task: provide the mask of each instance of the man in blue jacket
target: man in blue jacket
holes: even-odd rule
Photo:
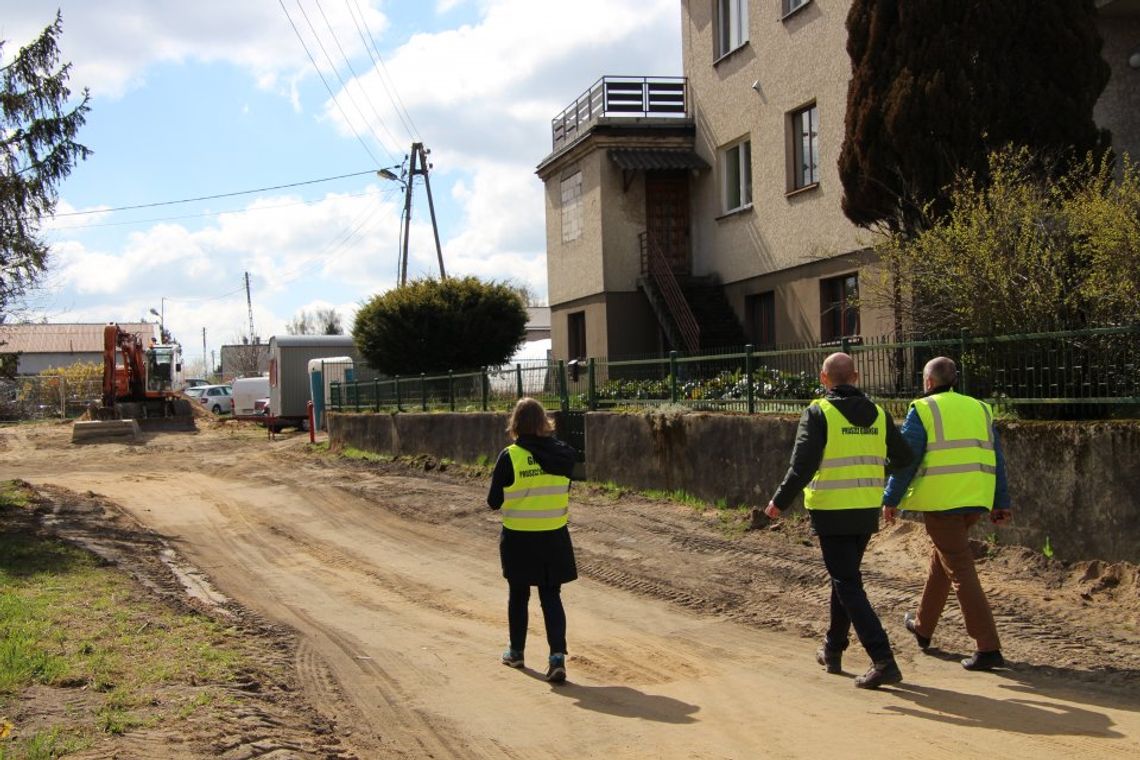
[[[1005,525],[1011,518],[1004,460],[989,404],[955,392],[957,365],[948,357],[936,357],[925,365],[923,375],[925,396],[912,403],[900,432],[914,452],[913,464],[891,475],[883,496],[885,522],[893,523],[899,508],[923,513],[925,528],[933,544],[928,575],[916,613],[906,613],[903,622],[923,650],[928,648],[951,589],[955,590],[969,635],[976,641],[976,651],[961,663],[968,670],[989,671],[1005,665],[992,612],[978,576],[968,538],[970,528],[988,513],[993,524]]]

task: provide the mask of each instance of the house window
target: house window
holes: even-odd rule
[[[793,160],[793,190],[816,185],[819,181],[819,119],[818,106],[813,104],[792,114]]]
[[[785,17],[790,15],[808,4],[811,0],[782,0],[782,15]]]
[[[583,226],[582,186],[582,177],[580,171],[562,180],[560,188],[561,194],[561,209],[562,243],[568,243],[578,239],[582,236]]]
[[[724,213],[750,206],[752,202],[752,176],[750,140],[743,140],[721,151],[721,162],[723,181]]]
[[[745,301],[745,313],[749,338],[754,346],[767,347],[775,345],[775,302],[773,290],[746,296]]]
[[[827,341],[857,335],[860,331],[858,301],[858,273],[852,273],[833,278],[821,279],[820,284],[821,326],[821,341]]]
[[[576,312],[568,315],[568,347],[569,359],[582,359],[586,358],[586,335],[585,312]]]
[[[715,57],[719,58],[738,48],[748,41],[748,0],[716,0],[716,42]]]

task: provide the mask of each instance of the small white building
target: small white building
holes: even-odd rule
[[[63,368],[79,363],[103,363],[104,329],[107,323],[29,323],[25,324],[0,324],[0,355],[15,355],[17,363],[15,373],[19,375],[37,375],[45,370]],[[138,336],[145,346],[159,338],[159,326],[155,323],[118,323],[122,330]]]

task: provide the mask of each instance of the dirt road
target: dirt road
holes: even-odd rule
[[[308,702],[334,723],[345,749],[362,758],[644,758],[867,757],[889,751],[901,757],[1140,757],[1140,586],[1134,566],[1089,563],[1069,567],[1015,548],[998,549],[980,565],[1013,668],[999,674],[968,674],[955,661],[970,650],[953,602],[934,642],[939,649],[923,656],[901,626],[902,612],[914,605],[925,567],[925,537],[909,524],[877,536],[865,564],[867,586],[895,644],[906,681],[898,687],[870,693],[852,688],[851,677],[868,665],[857,645],[848,651],[844,676],[827,675],[812,661],[825,617],[827,589],[817,553],[800,523],[742,534],[689,507],[588,487],[574,488],[571,519],[582,579],[564,589],[569,619],[569,684],[554,688],[541,679],[546,650],[536,601],[532,605],[528,669],[516,672],[497,663],[506,638],[506,589],[497,562],[497,517],[484,508],[485,480],[460,471],[338,460],[308,452],[300,437],[269,442],[256,432],[215,428],[197,433],[154,435],[141,445],[72,445],[66,425],[0,428],[0,476],[100,495],[161,536],[203,579],[202,594],[222,604],[225,598],[298,632],[294,669]]]

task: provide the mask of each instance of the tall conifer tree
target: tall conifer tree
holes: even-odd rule
[[[960,169],[968,169],[984,180],[990,151],[1009,144],[1029,147],[1050,170],[1063,171],[1067,160],[1104,148],[1108,140],[1091,119],[1094,105],[1108,81],[1109,68],[1101,56],[1102,41],[1096,28],[1094,0],[854,0],[848,16],[848,50],[853,67],[848,96],[845,138],[838,167],[844,188],[843,209],[850,220],[863,227],[881,226],[908,236],[923,228],[927,204],[936,218],[947,210],[947,189]]]
[[[38,238],[41,220],[54,212],[59,183],[66,177],[77,162],[88,157],[90,150],[74,141],[79,129],[84,123],[89,96],[86,90],[77,104],[69,104],[70,92],[66,84],[71,64],[59,64],[58,38],[62,33],[62,18],[57,12],[56,20],[9,62],[0,67],[0,322],[10,300],[21,295],[45,267],[48,253],[47,245]]]

